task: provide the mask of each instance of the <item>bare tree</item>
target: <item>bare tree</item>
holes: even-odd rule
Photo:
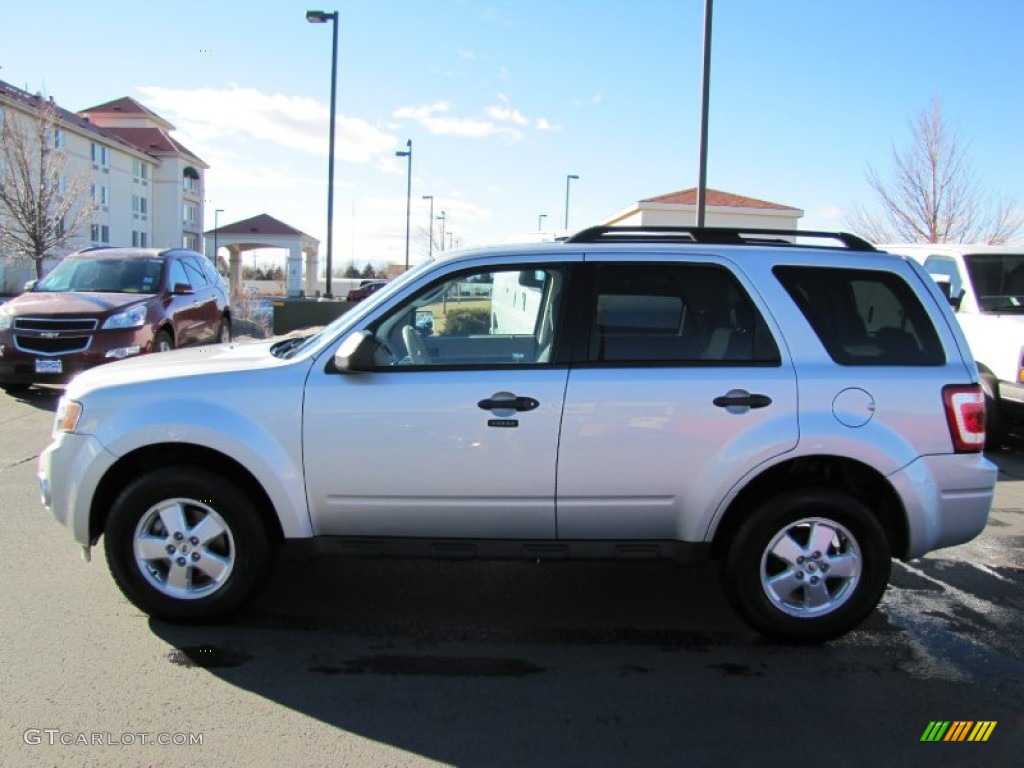
[[[885,178],[869,164],[866,178],[875,195],[881,215],[873,215],[863,205],[857,204],[848,220],[850,226],[873,242],[985,242],[995,244],[1006,243],[1024,230],[1024,220],[1007,199],[997,200],[982,190],[978,175],[971,166],[969,154],[957,132],[948,127],[943,115],[941,99],[934,98],[929,108],[920,111],[911,125],[912,142],[905,150],[892,149],[892,169],[889,177]]]
[[[64,247],[93,216],[95,205],[89,192],[91,181],[85,173],[71,174],[57,108],[53,101],[37,96],[26,114],[8,108],[0,120],[0,250],[34,260],[37,279],[43,275],[43,259],[54,250]]]

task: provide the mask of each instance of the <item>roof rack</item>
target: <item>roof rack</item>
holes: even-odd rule
[[[851,233],[808,230],[793,230],[761,228],[698,227],[676,226],[595,226],[580,231],[565,240],[570,243],[624,242],[683,242],[708,244],[790,246],[809,247],[793,242],[792,238],[811,238],[831,240],[852,251],[877,251],[871,243]],[[811,247],[830,247],[824,245]]]

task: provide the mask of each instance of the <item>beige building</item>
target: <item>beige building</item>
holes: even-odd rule
[[[784,205],[707,188],[705,203],[705,225],[709,227],[796,229],[804,211]],[[601,222],[604,226],[694,226],[696,221],[697,199],[697,188],[692,188],[641,200]]]
[[[92,220],[56,258],[79,248],[94,246],[185,247],[202,252],[204,172],[209,166],[171,136],[173,125],[132,99],[126,97],[73,113],[54,104],[59,126],[53,142],[68,155],[68,178],[85,173],[96,208]],[[0,118],[26,120],[44,104],[42,96],[31,94],[0,80]],[[15,291],[35,274],[30,262],[0,259],[0,290]]]

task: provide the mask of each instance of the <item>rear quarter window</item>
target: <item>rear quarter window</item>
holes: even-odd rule
[[[833,360],[840,365],[857,366],[890,365],[909,366],[937,366],[945,363],[945,354],[931,318],[910,285],[899,275],[889,271],[795,266],[778,266],[772,270],[799,308]]]

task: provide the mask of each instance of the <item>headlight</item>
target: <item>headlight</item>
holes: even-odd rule
[[[107,319],[102,326],[103,329],[123,329],[141,327],[145,322],[147,313],[147,309],[145,305],[138,305],[127,310],[114,315]]]
[[[60,398],[55,417],[53,432],[55,437],[62,432],[73,432],[76,428],[83,411],[82,403],[64,398]]]
[[[8,312],[1,308],[0,309],[0,330],[7,330],[11,328],[13,321],[12,316]]]

